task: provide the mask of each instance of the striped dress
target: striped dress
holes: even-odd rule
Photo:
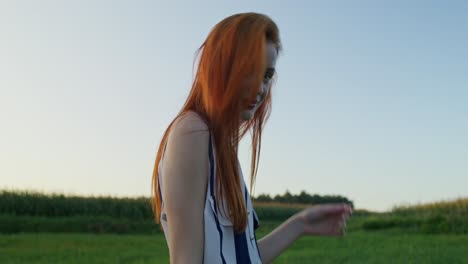
[[[262,263],[257,243],[255,232],[259,225],[259,220],[253,208],[249,193],[242,175],[242,171],[239,164],[240,176],[244,191],[244,197],[248,211],[248,224],[245,230],[240,234],[234,233],[233,225],[230,219],[222,210],[218,210],[215,189],[216,166],[215,162],[215,154],[212,137],[210,135],[209,146],[209,150],[210,172],[207,189],[204,211],[204,256],[203,263],[207,264],[228,263],[240,263],[244,264],[253,263]],[[159,189],[161,201],[161,217],[160,219],[167,242],[167,225],[169,220],[166,216],[161,190]],[[161,174],[162,158],[158,168],[160,187],[163,184]]]

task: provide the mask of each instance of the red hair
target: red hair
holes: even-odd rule
[[[257,172],[261,146],[261,138],[263,127],[271,111],[271,92],[268,93],[261,105],[250,120],[241,123],[241,112],[246,107],[241,99],[245,94],[249,94],[251,98],[255,98],[261,86],[266,68],[265,61],[266,42],[272,42],[276,47],[278,53],[281,49],[278,26],[268,16],[256,13],[241,13],[226,18],[214,26],[207,38],[197,52],[199,59],[197,70],[190,93],[182,109],[167,128],[159,146],[154,167],[152,182],[152,207],[158,224],[161,212],[161,202],[159,196],[158,166],[161,159],[162,152],[172,125],[179,116],[188,111],[196,111],[206,122],[214,141],[216,157],[216,184],[217,204],[223,205],[220,199],[225,199],[230,218],[237,232],[244,230],[247,224],[247,211],[244,201],[243,190],[238,169],[238,143],[248,130],[252,128],[252,146],[250,191],[252,190]]]

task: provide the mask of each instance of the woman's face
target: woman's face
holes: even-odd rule
[[[275,72],[275,68],[277,56],[277,51],[275,45],[271,42],[267,42],[265,51],[266,63],[267,67],[264,73],[264,77],[261,85],[259,93],[257,94],[255,98],[248,98],[247,96],[243,98],[243,106],[245,107],[241,114],[241,119],[245,121],[246,120],[250,120],[254,115],[257,109],[259,108],[269,91],[268,91],[271,84],[272,78]]]

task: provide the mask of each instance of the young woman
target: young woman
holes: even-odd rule
[[[254,233],[259,224],[238,160],[238,143],[248,130],[252,133],[252,160],[250,190],[254,184],[260,153],[262,130],[271,110],[271,89],[273,80],[276,76],[275,69],[277,57],[281,48],[278,27],[267,15],[253,13],[242,13],[225,18],[214,27],[199,50],[199,62],[191,91],[182,109],[167,128],[158,150],[153,175],[153,206],[156,222],[161,222],[168,245],[171,263],[269,263],[297,239],[304,235],[343,236],[346,219],[351,213],[351,208],[344,204],[336,204],[312,206],[293,216],[258,242]]]

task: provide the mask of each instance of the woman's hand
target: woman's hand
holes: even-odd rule
[[[270,233],[257,242],[263,263],[270,263],[293,243],[297,239],[303,235],[341,236],[344,235],[344,229],[347,218],[351,215],[352,211],[351,207],[343,203],[338,204],[334,204],[318,205],[307,208],[296,214],[276,228]]]
[[[305,209],[294,216],[300,224],[303,235],[336,236],[343,236],[345,232],[346,222],[352,213],[352,210],[350,206],[344,203],[339,204],[330,204],[316,205]]]

